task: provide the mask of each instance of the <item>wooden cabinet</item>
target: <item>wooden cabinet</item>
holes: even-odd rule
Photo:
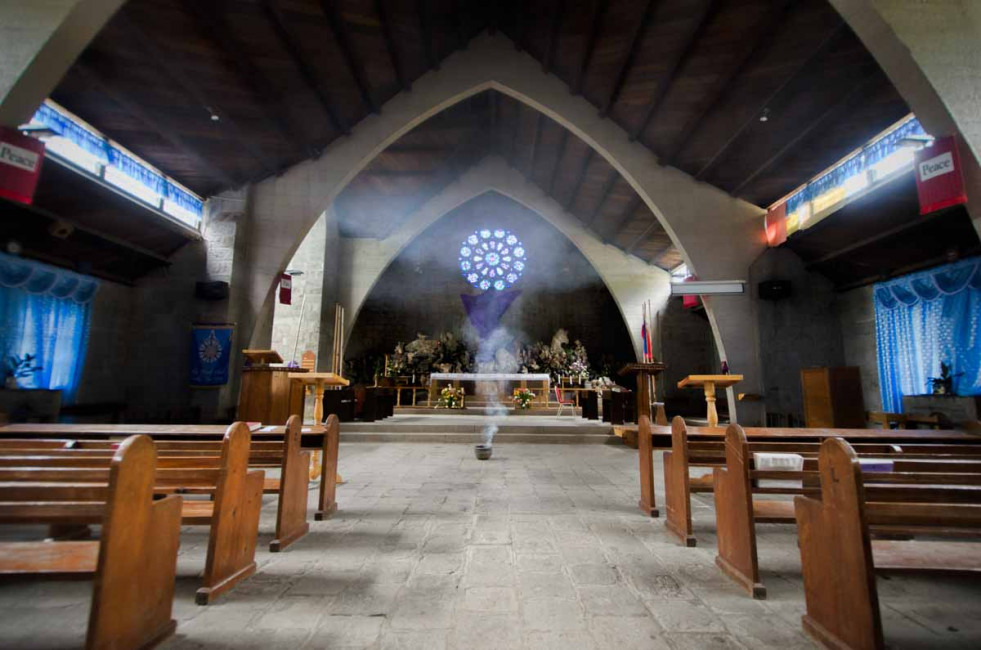
[[[810,368],[801,370],[801,383],[805,423],[808,428],[838,427],[843,428],[866,428],[864,402],[859,367],[838,367],[836,368]]]

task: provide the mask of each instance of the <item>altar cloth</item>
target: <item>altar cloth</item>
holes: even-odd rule
[[[444,380],[459,381],[550,381],[550,375],[546,373],[539,373],[535,374],[527,373],[430,373],[430,381]]]

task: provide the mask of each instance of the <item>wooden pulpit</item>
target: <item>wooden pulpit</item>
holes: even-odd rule
[[[242,375],[236,420],[250,422],[260,422],[264,425],[285,425],[286,421],[291,413],[291,391],[293,387],[289,377],[290,373],[306,372],[306,370],[272,364],[282,364],[282,358],[275,350],[255,350],[247,349],[242,351],[246,361]],[[302,393],[299,400],[302,406]]]

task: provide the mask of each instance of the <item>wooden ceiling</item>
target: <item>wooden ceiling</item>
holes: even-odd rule
[[[825,0],[320,0],[130,0],[83,54],[53,94],[53,98],[203,196],[265,177],[311,157],[430,70],[482,31],[501,32],[645,146],[663,161],[762,207],[773,202],[907,113],[908,108],[873,59]],[[338,198],[346,234],[383,237],[405,216],[488,152],[503,155],[604,239],[665,269],[681,260],[653,216],[613,168],[555,122],[490,91],[431,119],[390,147]]]
[[[839,290],[846,290],[981,253],[981,242],[963,205],[923,216],[920,212],[914,173],[909,173],[851,203],[809,228],[791,235],[785,244],[803,260],[808,270],[816,271],[829,278]]]

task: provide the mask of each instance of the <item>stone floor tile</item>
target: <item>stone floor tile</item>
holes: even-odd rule
[[[527,600],[523,601],[522,606],[523,621],[525,629],[532,631],[565,631],[586,630],[586,620],[581,606],[577,601],[573,600],[554,598],[539,598],[541,599]]]
[[[576,564],[568,567],[572,581],[577,585],[612,585],[618,581],[618,575],[615,569],[611,565],[605,564]]]
[[[587,613],[593,616],[646,616],[648,612],[641,601],[631,592],[627,586],[621,583],[620,585],[610,586],[585,586],[577,588],[580,599]]]
[[[666,631],[675,632],[724,632],[725,628],[721,618],[701,603],[693,601],[671,600],[661,600],[659,601],[646,601],[647,608]]]
[[[589,619],[589,627],[597,646],[601,650],[664,650],[668,648],[667,642],[660,638],[663,629],[650,617],[594,616]]]
[[[465,612],[456,617],[453,627],[448,636],[448,648],[455,650],[509,650],[522,647],[520,619],[513,615],[490,615]]]

